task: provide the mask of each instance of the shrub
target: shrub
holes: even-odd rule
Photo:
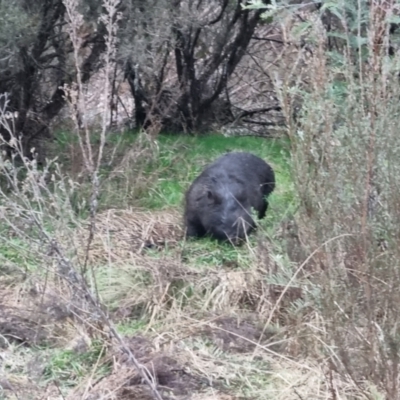
[[[400,172],[400,139],[397,121],[400,111],[399,61],[393,54],[393,38],[389,33],[393,17],[398,11],[398,6],[379,1],[370,4],[335,1],[324,4],[317,19],[315,11],[297,32],[307,32],[307,40],[299,54],[299,63],[303,65],[305,73],[301,85],[293,85],[293,76],[287,75],[278,87],[280,98],[285,114],[292,151],[292,172],[300,205],[298,220],[302,242],[309,252],[315,253],[304,267],[312,276],[313,291],[309,291],[315,310],[324,321],[323,328],[312,331],[323,345],[331,371],[339,372],[369,398],[368,385],[373,385],[386,393],[387,398],[398,398],[400,332],[398,327],[400,294],[400,250],[398,243],[400,236],[400,189],[397,183]],[[323,22],[328,13],[334,16],[335,30],[329,30]],[[300,98],[303,106],[294,121],[292,103]],[[340,40],[334,51],[330,45],[332,38]]]

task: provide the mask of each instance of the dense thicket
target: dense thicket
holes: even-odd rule
[[[65,28],[66,24],[65,8],[62,0],[38,0],[34,2],[27,0],[14,0],[0,3],[0,93],[9,93],[9,110],[18,111],[15,127],[16,132],[23,135],[23,143],[27,151],[35,139],[48,135],[48,127],[50,122],[60,111],[64,103],[64,92],[61,87],[66,84],[70,85],[75,80],[76,68],[71,57],[72,48]],[[81,62],[82,77],[83,81],[88,81],[104,48],[104,42],[101,29],[94,30],[86,29],[82,26],[81,49],[90,47],[90,51],[83,55]],[[89,18],[93,7],[88,7],[85,12]],[[7,136],[7,132],[3,131],[3,135]]]
[[[153,0],[144,6],[140,1],[132,0],[126,7],[120,55],[122,61],[126,66],[126,73],[135,99],[136,111],[136,123],[140,125],[157,121],[162,127],[172,130],[200,130],[208,127],[213,118],[213,105],[226,88],[228,80],[246,51],[255,29],[260,20],[261,10],[244,10],[240,0],[197,1],[167,0]]]
[[[152,0],[145,3],[135,0],[122,0],[119,6],[122,17],[119,32],[117,68],[123,69],[130,85],[135,104],[134,120],[137,126],[158,124],[162,129],[195,130],[206,128],[213,119],[212,107],[226,87],[228,79],[243,56],[260,18],[261,11],[244,10],[240,0],[197,1],[167,0]],[[77,67],[81,70],[84,84],[101,65],[101,56],[105,48],[103,28],[98,16],[104,11],[100,1],[86,1],[77,8],[83,17],[80,22],[79,35],[81,52],[78,66],[72,55],[72,48],[66,25],[69,18],[62,0],[14,0],[9,2],[0,2],[0,92],[10,92],[9,109],[20,112],[15,131],[24,133],[24,142],[27,147],[34,138],[46,136],[50,122],[60,111],[64,103],[63,85],[75,83]]]
[[[328,35],[327,50],[342,54],[351,48],[354,57],[358,57],[357,37],[364,36],[368,26],[368,3],[363,1],[360,9],[356,1],[338,2],[288,2],[298,4],[271,6],[270,1],[259,2],[263,8],[244,8],[242,0],[151,0],[144,2],[137,0],[122,0],[119,4],[121,18],[119,23],[115,77],[121,71],[129,85],[134,104],[132,120],[137,127],[153,127],[157,130],[180,132],[210,130],[215,121],[227,123],[247,118],[246,122],[252,124],[257,122],[253,116],[279,109],[276,105],[266,104],[266,97],[271,97],[269,91],[273,85],[269,69],[275,65],[256,54],[266,50],[254,47],[254,43],[271,43],[281,47],[278,52],[281,58],[289,41],[282,35],[269,36],[262,28],[288,14],[298,23],[308,20],[306,14],[313,13],[323,24]],[[105,11],[100,0],[65,0],[76,4],[82,19],[78,21],[79,55],[75,58],[67,26],[68,18],[63,0],[12,0],[0,3],[0,93],[9,92],[9,109],[20,113],[14,128],[18,134],[23,133],[26,150],[35,144],[35,139],[49,136],[49,124],[59,114],[65,103],[63,86],[75,84],[78,68],[82,76],[82,82],[87,83],[102,66],[102,57],[105,51],[104,28],[98,17]],[[260,85],[268,81],[268,91],[260,86],[258,94],[249,92],[252,97],[259,96],[260,101],[253,102],[251,109],[232,103],[232,92],[237,98],[241,90],[241,76],[237,74],[238,66],[245,56],[253,61],[253,67],[246,64],[240,74],[251,75],[257,68],[265,74]],[[395,38],[397,25],[394,19],[391,28],[391,38]],[[309,41],[306,36],[297,44],[297,51]],[[266,21],[260,17],[266,9],[272,17]],[[344,10],[339,18],[338,9]],[[354,47],[346,46],[353,41]],[[272,124],[264,121],[260,125]],[[389,50],[395,52],[393,45]]]

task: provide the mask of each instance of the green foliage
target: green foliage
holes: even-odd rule
[[[22,270],[26,272],[30,272],[36,270],[38,265],[40,262],[30,249],[29,243],[18,238],[15,238],[0,242],[0,274],[4,266],[9,263],[16,265]],[[4,237],[4,233],[0,233],[0,237]]]
[[[93,367],[98,364],[95,374],[97,376],[101,376],[109,372],[110,368],[109,364],[105,364],[100,361],[105,354],[105,347],[103,343],[99,341],[94,341],[89,349],[82,353],[71,350],[54,350],[44,370],[43,377],[48,382],[55,381],[62,384],[63,388],[76,386],[82,378],[93,371]]]
[[[119,333],[125,337],[132,337],[141,333],[145,330],[148,323],[148,319],[144,318],[140,319],[128,319],[127,321],[121,322],[116,325],[116,328]]]
[[[11,0],[4,2],[0,2],[0,40],[1,48],[3,52],[7,49],[7,53],[12,49],[16,50],[18,47],[29,46],[32,39],[32,36],[37,28],[38,21],[36,13],[31,9],[27,10],[24,6],[26,2],[22,0]],[[15,61],[12,57],[9,61]],[[16,54],[11,53],[15,58]],[[1,58],[3,59],[5,54],[3,54]],[[9,58],[9,53],[7,55]]]
[[[238,269],[245,269],[250,266],[251,261],[248,257],[248,249],[245,247],[235,247],[229,244],[219,243],[218,241],[208,238],[202,238],[188,241],[182,251],[182,256],[184,260],[191,260],[198,269],[206,269],[212,267],[217,267],[226,264]],[[253,236],[249,240],[255,240]]]

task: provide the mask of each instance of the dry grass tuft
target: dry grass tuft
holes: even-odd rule
[[[181,215],[175,210],[152,211],[136,210],[121,210],[111,209],[96,215],[96,234],[90,246],[89,261],[94,264],[113,262],[119,262],[122,260],[130,261],[136,255],[142,253],[144,249],[154,248],[158,249],[168,246],[174,246],[183,236],[183,230],[180,223]],[[87,228],[84,227],[76,233],[80,243],[84,243],[87,236]],[[80,251],[78,253],[82,258],[82,253],[87,250],[83,246],[79,246]]]
[[[294,361],[288,357],[287,348],[291,342],[290,332],[263,328],[273,304],[274,296],[265,280],[266,268],[277,269],[273,262],[267,267],[256,261],[245,271],[223,263],[217,267],[200,268],[188,257],[184,262],[176,256],[141,254],[130,247],[121,247],[130,229],[130,225],[122,223],[132,216],[142,235],[146,232],[163,232],[156,228],[146,231],[143,226],[167,225],[166,220],[174,227],[174,215],[169,213],[150,218],[140,222],[132,211],[112,211],[101,215],[98,236],[103,240],[92,242],[99,245],[95,261],[105,261],[111,248],[115,251],[117,262],[96,269],[99,292],[106,304],[113,303],[118,307],[111,315],[114,322],[130,324],[136,320],[135,308],[145,309],[146,328],[123,336],[124,342],[140,363],[150,371],[164,399],[195,400],[231,400],[265,398],[288,400],[303,398],[314,399],[326,399],[332,397],[332,387],[344,398],[357,399],[356,389],[337,376],[331,376],[325,358],[319,363],[299,357]],[[53,383],[41,388],[38,383],[43,377],[43,371],[38,372],[38,381],[32,378],[34,374],[31,370],[20,373],[7,371],[3,385],[7,398],[56,399],[153,399],[151,392],[116,341],[104,340],[104,352],[91,372],[76,381],[76,386],[63,391],[63,396]],[[74,305],[73,296],[59,280],[48,281],[46,289],[33,283],[33,275],[28,282],[2,290],[2,305],[20,318],[16,324],[24,327],[24,318],[36,324],[37,330],[47,342],[79,354],[88,335],[83,324],[62,312],[66,304]],[[103,365],[109,366],[107,373],[98,373]],[[25,335],[26,344],[36,344],[29,336]],[[83,351],[83,355],[90,347],[90,340]],[[33,358],[34,365],[44,365]],[[105,237],[111,238],[105,247]],[[12,352],[12,343],[6,350]]]
[[[289,400],[301,398],[320,399],[327,399],[330,393],[323,363],[319,366],[306,362],[293,361],[272,351],[262,351],[253,359],[252,352],[255,346],[261,346],[259,350],[273,348],[270,337],[264,337],[260,345],[254,343],[262,330],[253,321],[230,317],[214,317],[210,316],[198,321],[182,316],[175,323],[165,324],[153,332],[153,339],[136,336],[123,338],[137,358],[154,376],[159,389],[165,399],[200,400],[214,399],[225,400],[261,398],[269,398]],[[112,346],[109,357],[113,360],[113,370],[107,377],[95,382],[87,381],[69,395],[68,399],[80,398],[85,399],[152,399],[151,394],[118,346]],[[335,384],[341,393],[352,393],[352,388],[344,387],[342,382],[334,377]],[[236,395],[232,396],[232,387],[236,388]],[[226,389],[227,383],[230,389]]]
[[[72,316],[65,302],[62,300],[64,296],[54,288],[48,288],[45,293],[38,287],[32,286],[30,287],[20,287],[2,288],[0,291],[0,324],[1,340],[4,345],[11,343],[18,343],[27,346],[57,344],[62,346],[67,344],[76,334],[70,319]]]
[[[60,389],[55,382],[43,382],[45,370],[48,360],[48,356],[45,349],[64,349],[78,354],[86,352],[90,347],[92,339],[85,326],[74,319],[73,310],[79,310],[65,286],[61,286],[49,279],[43,287],[43,280],[32,275],[29,280],[17,283],[13,286],[0,288],[0,346],[1,350],[0,363],[0,399],[61,399]]]
[[[125,343],[135,355],[137,359],[147,370],[151,372],[155,379],[160,392],[166,394],[173,394],[175,399],[188,399],[193,392],[199,392],[204,385],[204,378],[197,374],[189,371],[186,366],[182,354],[169,352],[160,351],[150,340],[137,336],[138,337],[125,338]],[[81,398],[90,398],[84,397],[85,391],[92,398],[123,399],[153,399],[148,387],[144,385],[141,376],[132,366],[127,356],[122,352],[117,344],[110,351],[110,357],[113,361],[113,371],[106,377],[98,382],[92,384],[88,382],[69,396],[68,399]]]
[[[50,384],[45,387],[42,387],[26,377],[24,380],[21,376],[15,377],[3,378],[0,379],[0,388],[3,388],[4,392],[0,389],[0,399],[15,400],[28,399],[37,400],[41,399],[54,400],[60,400],[62,399],[59,388],[54,384]],[[3,395],[6,397],[1,397]]]
[[[234,313],[243,309],[264,312],[271,309],[268,292],[268,286],[263,278],[263,270],[256,269],[248,271],[232,270],[228,267],[223,266],[219,268],[200,269],[191,263],[182,263],[178,258],[163,256],[159,258],[133,254],[129,260],[119,260],[120,264],[115,264],[111,267],[100,268],[96,274],[101,297],[114,311],[119,318],[135,315],[138,309],[151,311],[152,318],[161,318],[171,314],[171,309],[179,313],[185,308],[187,312],[198,311],[205,312],[214,311]]]

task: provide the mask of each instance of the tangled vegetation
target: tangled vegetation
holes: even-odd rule
[[[104,1],[104,92],[100,128],[91,127],[85,117],[85,71],[80,68],[81,41],[77,40],[82,15],[75,0],[63,1],[77,80],[64,88],[75,128],[54,129],[53,141],[46,143],[47,160],[39,160],[35,149],[27,149],[15,130],[16,115],[9,110],[8,94],[0,97],[2,152],[0,159],[0,397],[8,399],[245,399],[395,399],[399,397],[399,332],[398,328],[400,211],[398,187],[400,146],[397,123],[400,93],[397,30],[399,7],[397,1],[332,1],[315,4],[249,3],[259,16],[280,27],[280,57],[275,60],[280,74],[270,79],[286,129],[280,138],[227,137],[217,132],[199,136],[163,134],[154,123],[136,132],[110,130],[110,102],[114,67],[118,61],[116,32],[124,27],[120,20],[119,1]],[[182,221],[183,193],[206,164],[226,151],[250,151],[269,162],[276,173],[276,190],[271,194],[267,215],[244,245],[236,247],[207,239],[185,240]]]

